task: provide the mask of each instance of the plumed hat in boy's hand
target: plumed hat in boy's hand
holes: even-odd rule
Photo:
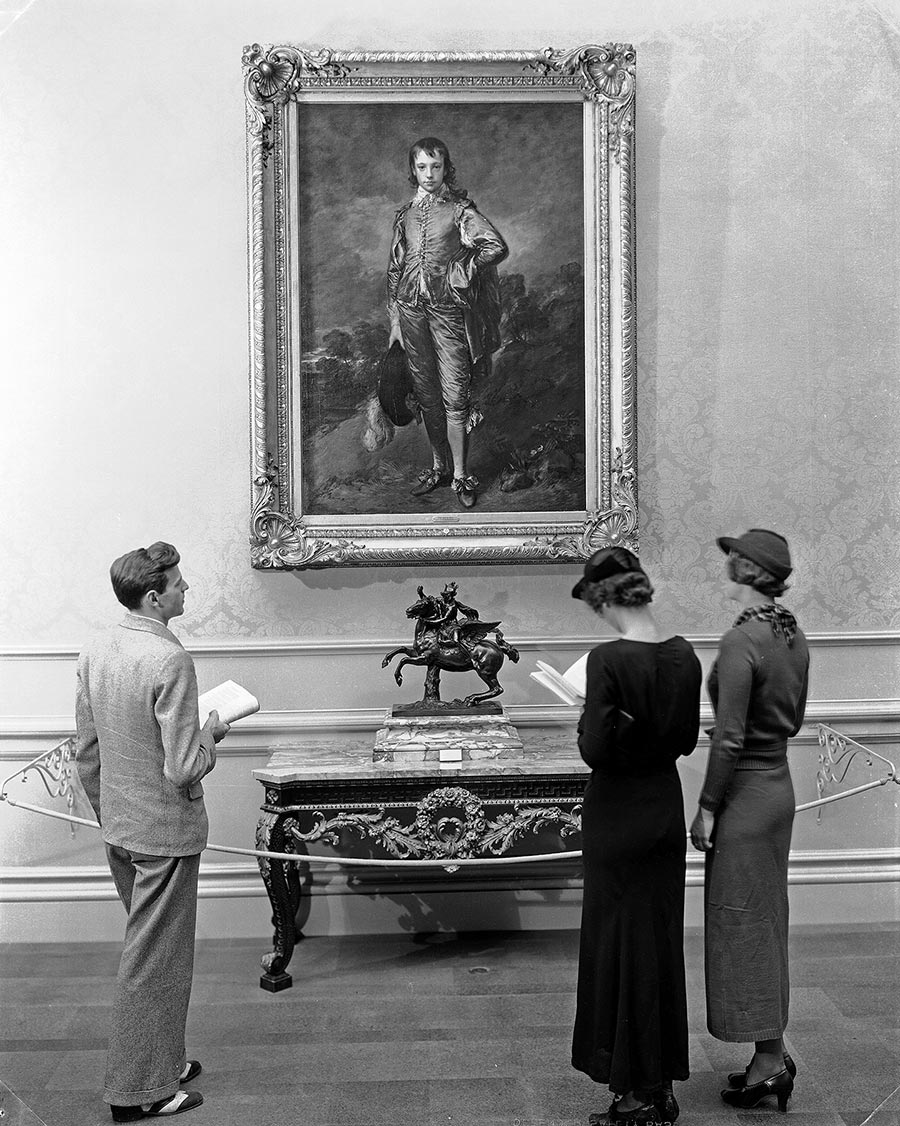
[[[407,400],[414,392],[405,352],[399,342],[395,341],[379,364],[377,388],[378,399],[385,414],[396,426],[406,426],[415,416]]]

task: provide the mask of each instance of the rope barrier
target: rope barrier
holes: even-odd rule
[[[574,860],[582,858],[582,850],[512,856],[473,858],[427,858],[395,859],[350,858],[278,852],[221,845],[209,843],[204,850],[287,862],[347,868],[359,867],[398,868],[442,868],[451,873],[463,867],[504,866],[553,860]],[[852,746],[851,759],[858,752],[864,753],[869,760],[878,759],[890,768],[886,776],[842,792],[797,805],[794,812],[805,812],[885,785],[892,780],[900,785],[900,779],[892,762],[824,724],[819,724],[820,744],[832,750],[836,744],[843,754],[848,744]],[[7,792],[7,784],[15,778],[25,775],[32,768],[42,769],[37,765],[43,760],[58,754],[65,744],[41,754],[5,780],[0,787],[0,801],[37,814],[99,830],[101,826],[97,821],[14,800]],[[58,797],[65,791],[67,783],[63,781]],[[841,761],[832,757],[831,762],[836,764]]]
[[[583,856],[581,850],[508,857],[465,858],[401,859],[342,858],[292,853],[284,853],[220,845],[209,843],[205,850],[274,860],[348,867],[441,867],[453,870],[461,866],[476,866],[532,863],[536,861],[563,859],[579,859]],[[62,813],[24,802],[17,801],[4,792],[0,792],[0,801],[5,801],[12,806],[75,824],[97,829],[102,828],[97,821]]]

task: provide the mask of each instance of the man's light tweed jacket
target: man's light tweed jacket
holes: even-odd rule
[[[76,760],[79,776],[102,827],[104,841],[135,852],[174,857],[200,853],[207,843],[208,825],[201,780],[216,764],[213,736],[199,727],[197,682],[193,662],[176,637],[161,622],[129,613],[119,625],[93,638],[78,660],[76,710],[77,743]]]

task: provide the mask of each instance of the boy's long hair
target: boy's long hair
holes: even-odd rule
[[[414,166],[417,153],[423,152],[430,157],[441,156],[444,163],[444,185],[458,193],[465,194],[463,190],[456,187],[455,182],[456,169],[451,160],[449,150],[446,144],[438,138],[432,136],[428,136],[420,139],[411,146],[408,153],[409,181],[414,188],[419,185],[415,173]]]

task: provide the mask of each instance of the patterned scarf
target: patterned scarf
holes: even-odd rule
[[[792,646],[797,630],[797,621],[793,614],[785,607],[777,603],[768,603],[763,605],[751,607],[742,612],[733,624],[733,629],[750,620],[770,621],[774,635],[783,637],[788,647]]]

